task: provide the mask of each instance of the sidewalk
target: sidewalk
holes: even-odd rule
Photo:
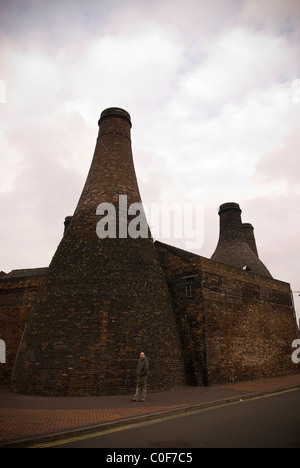
[[[289,376],[271,378],[253,381],[219,385],[208,387],[185,387],[174,391],[148,394],[146,403],[135,403],[130,401],[130,396],[71,397],[40,397],[17,394],[10,391],[7,386],[0,386],[0,446],[9,446],[20,447],[44,441],[50,438],[55,439],[65,437],[70,433],[78,433],[125,424],[155,417],[162,414],[196,408],[212,406],[223,403],[293,388],[300,388],[300,374]]]

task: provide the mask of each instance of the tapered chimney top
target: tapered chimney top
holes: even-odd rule
[[[112,117],[110,116],[115,116],[123,118],[129,121],[130,127],[130,129],[132,125],[131,123],[131,119],[130,115],[126,110],[116,107],[110,107],[112,108],[108,108],[103,111],[102,111],[98,124],[100,127],[100,122],[105,118]]]
[[[214,261],[236,267],[236,268],[265,276],[271,277],[270,273],[265,266],[260,260],[258,256],[253,230],[253,226],[247,223],[242,224],[241,215],[242,211],[238,203],[229,202],[221,205],[219,209],[220,223],[220,231],[218,245],[211,259]]]
[[[254,228],[252,224],[248,223],[243,223],[242,225],[245,238],[246,241],[254,253],[259,257],[254,234]]]
[[[219,214],[220,214],[226,210],[237,210],[241,213],[242,212],[240,208],[239,204],[233,202],[229,202],[221,205],[219,209]]]
[[[64,227],[64,234],[65,234],[69,226],[73,216],[67,216],[66,218],[65,216]]]

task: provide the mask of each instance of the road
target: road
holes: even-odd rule
[[[81,436],[74,440],[56,441],[43,445],[49,447],[74,448],[145,448],[149,449],[160,448],[182,449],[186,452],[190,448],[300,448],[300,388],[237,402],[225,404],[215,407],[195,411],[179,415],[164,417],[154,421],[146,421],[135,424],[109,430],[99,434]]]

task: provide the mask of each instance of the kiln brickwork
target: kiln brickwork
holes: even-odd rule
[[[187,253],[163,243],[156,243],[174,302],[174,309],[180,324],[181,338],[184,345],[184,355],[190,384],[199,385],[260,378],[299,372],[299,368],[291,361],[291,344],[296,337],[296,322],[291,300],[290,286],[285,283],[263,276],[212,261],[206,258]],[[192,280],[193,286],[192,291],[189,284]]]
[[[6,344],[6,363],[0,365],[0,383],[4,384],[10,383],[15,358],[23,331],[26,323],[29,312],[37,293],[40,287],[47,268],[38,268],[37,269],[15,270],[6,275],[3,275],[0,281],[0,339],[4,340]]]
[[[153,243],[152,237],[134,239],[121,237],[100,239],[96,234],[96,226],[100,216],[95,213],[99,204],[111,202],[118,213],[119,195],[126,195],[128,204],[140,203],[141,199],[134,169],[131,146],[131,119],[127,112],[116,107],[102,112],[99,122],[99,133],[90,171],[74,214],[65,219],[65,232],[48,269],[16,270],[7,275],[1,271],[0,286],[0,338],[7,342],[8,363],[0,365],[0,377],[4,383],[11,381],[11,388],[17,392],[48,395],[91,395],[129,393],[134,390],[136,361],[140,351],[147,353],[150,363],[149,387],[151,391],[173,388],[184,384],[201,385],[279,375],[298,372],[300,368],[291,361],[292,344],[297,332],[289,285],[274,279],[259,258],[252,225],[242,224],[240,206],[235,203],[226,203],[220,207],[220,236],[217,248],[211,260],[159,242]],[[117,215],[117,234],[124,233],[124,226]]]
[[[254,233],[254,227],[249,223],[243,223],[242,226],[244,234],[245,239],[251,249],[255,254],[258,258],[259,257],[257,247],[255,238]]]
[[[50,265],[38,295],[28,317],[27,324],[16,361],[12,384],[13,390],[26,393],[60,395],[93,395],[130,392],[134,388],[136,360],[142,350],[149,356],[151,368],[149,383],[154,390],[170,389],[183,384],[185,377],[179,333],[173,312],[171,299],[152,239],[148,238],[98,238],[95,228],[100,217],[95,214],[100,203],[113,203],[117,208],[119,195],[127,195],[129,205],[141,201],[132,158],[130,133],[131,123],[129,114],[121,109],[113,108],[103,112],[99,124],[99,134],[91,167],[77,207]]]
[[[254,273],[255,273],[265,276],[271,277],[270,273],[258,257],[253,231],[247,224],[243,225],[241,219],[241,209],[237,203],[226,203],[220,206],[219,214],[220,218],[220,233],[217,247],[212,257],[212,260],[239,268],[246,268]]]

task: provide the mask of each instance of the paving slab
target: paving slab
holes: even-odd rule
[[[89,397],[46,397],[26,395],[14,393],[6,386],[0,386],[0,447],[18,447],[27,446],[36,442],[56,438],[61,438],[67,435],[87,431],[92,431],[114,425],[120,425],[160,416],[164,414],[191,410],[195,408],[218,405],[227,402],[294,388],[300,388],[300,374],[294,375],[219,385],[208,387],[186,387],[167,392],[148,393],[146,402],[131,402],[132,395],[125,395]]]

